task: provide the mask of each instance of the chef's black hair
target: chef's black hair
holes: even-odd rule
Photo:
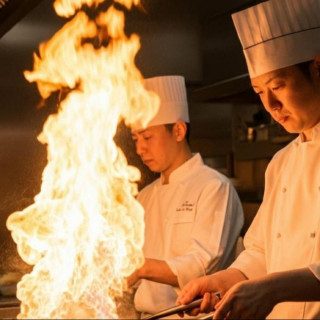
[[[311,80],[310,66],[313,61],[314,60],[308,60],[310,61],[303,62],[296,65],[299,69],[304,75],[308,80]]]

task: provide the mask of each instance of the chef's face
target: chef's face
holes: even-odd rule
[[[277,122],[281,124],[289,133],[303,133],[308,140],[311,134],[311,130],[320,120],[320,90],[319,71],[316,67],[316,63],[310,63],[310,79],[296,66],[292,66],[270,72],[252,79],[251,82],[255,92],[259,95],[265,108]]]
[[[162,172],[170,170],[170,167],[174,165],[175,156],[177,151],[177,141],[173,130],[168,129],[165,125],[157,125],[155,126],[151,126],[143,130],[134,131],[132,134],[132,139],[134,140],[136,147],[136,152],[141,158],[143,162],[151,171],[156,172]]]

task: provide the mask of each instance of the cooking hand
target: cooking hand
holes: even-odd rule
[[[216,309],[213,319],[265,319],[267,315],[271,312],[275,304],[272,295],[270,296],[263,281],[255,280],[247,280],[234,285],[223,297],[221,301],[217,303],[215,307]]]
[[[209,312],[213,310],[215,305],[219,300],[218,296],[214,292],[210,291],[210,280],[209,276],[206,276],[191,280],[182,290],[176,302],[176,303],[180,305],[184,305],[188,304],[198,297],[201,296],[204,298],[200,306],[189,311],[186,313],[192,316],[196,316],[201,312]]]
[[[198,297],[203,297],[203,301],[199,308],[189,311],[188,314],[192,315],[196,315],[200,312],[210,312],[215,309],[215,306],[219,299],[214,292],[219,292],[222,296],[235,284],[241,281],[247,280],[246,276],[242,272],[237,269],[233,268],[229,268],[229,269],[217,272],[211,275],[202,277],[195,279],[191,280],[182,290],[176,302],[178,304],[189,304],[193,300]]]
[[[134,271],[130,276],[126,278],[127,282],[128,289],[129,288],[133,286],[140,280],[139,273],[139,269],[138,269]]]

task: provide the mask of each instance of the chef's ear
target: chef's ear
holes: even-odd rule
[[[187,126],[185,122],[183,121],[179,121],[175,123],[174,127],[174,131],[175,137],[177,142],[179,142],[185,139],[186,134],[187,130]]]

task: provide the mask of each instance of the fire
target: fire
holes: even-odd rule
[[[39,54],[34,56],[34,70],[24,72],[28,81],[37,83],[41,96],[46,99],[55,91],[68,88],[69,93],[60,104],[56,113],[49,116],[38,139],[47,146],[48,163],[43,172],[41,189],[33,204],[21,211],[12,213],[7,220],[7,225],[18,248],[18,252],[24,261],[33,266],[32,272],[24,276],[18,285],[17,296],[21,303],[19,318],[117,318],[114,298],[121,295],[126,288],[125,278],[143,263],[142,247],[144,239],[143,209],[135,199],[140,173],[138,169],[130,166],[121,150],[114,142],[117,126],[123,119],[128,126],[138,122],[145,124],[157,110],[159,101],[156,95],[143,88],[143,77],[135,65],[134,58],[140,47],[139,37],[134,34],[127,37],[124,31],[124,13],[111,5],[108,10],[99,13],[93,21],[84,11],[78,10],[85,2],[66,0],[54,4],[57,13],[62,16],[70,16],[77,12],[71,21],[67,23],[47,42],[40,45]],[[129,9],[137,0],[117,0]],[[97,48],[93,41],[97,39],[108,43]],[[100,1],[88,1],[87,6],[96,6]]]

